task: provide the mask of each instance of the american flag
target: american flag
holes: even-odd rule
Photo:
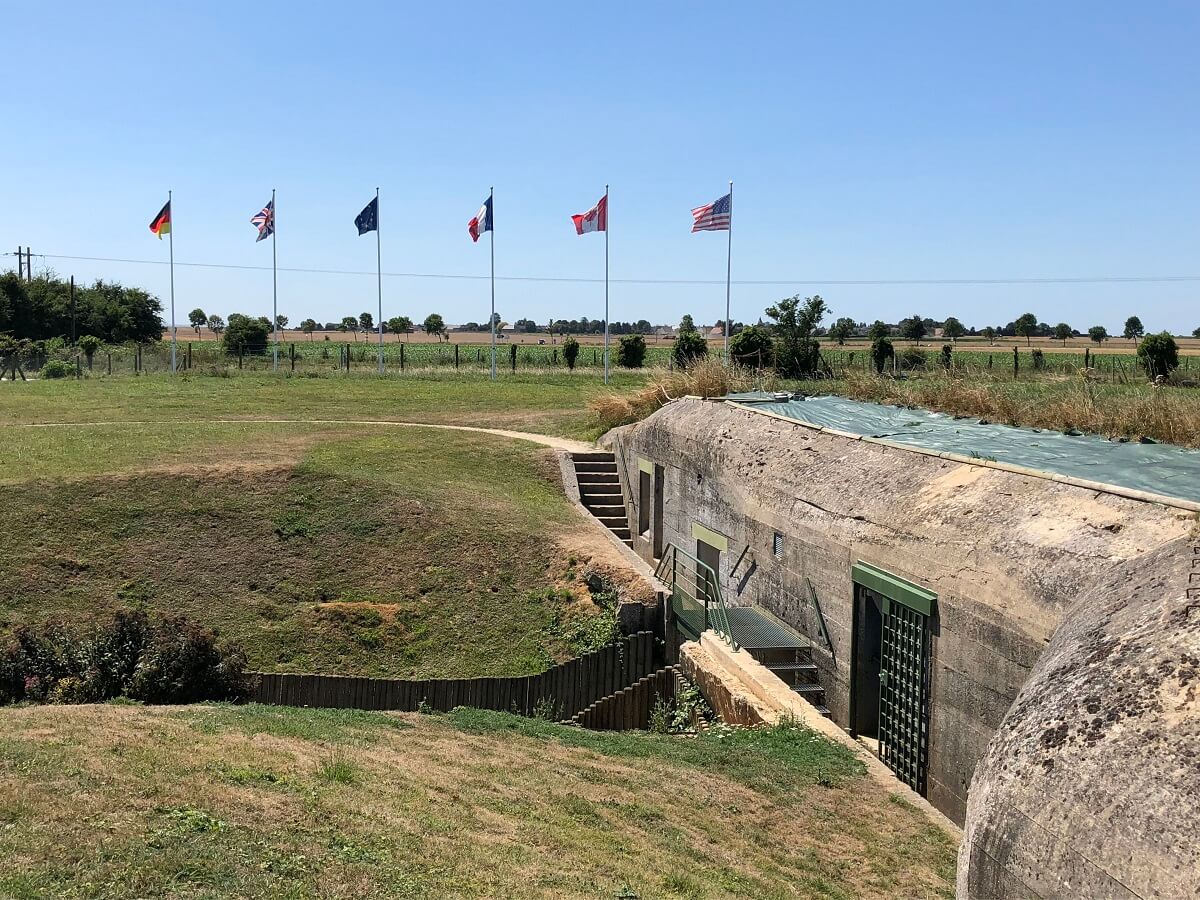
[[[692,209],[694,221],[691,232],[729,230],[731,219],[731,194],[726,195],[709,204]]]
[[[274,215],[273,200],[271,200],[262,210],[251,218],[251,224],[258,228],[258,235],[256,242],[262,241],[273,234],[274,228]]]

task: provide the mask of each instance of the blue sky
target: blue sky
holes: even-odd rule
[[[724,314],[725,234],[689,234],[691,207],[716,198],[735,180],[733,278],[787,283],[733,286],[734,318],[753,321],[781,295],[822,293],[836,315],[864,320],[956,315],[970,325],[1003,324],[1029,309],[1048,322],[1118,327],[1133,312],[1150,328],[1189,332],[1200,324],[1200,282],[1019,285],[825,285],[817,281],[1193,275],[1200,273],[1200,119],[1198,115],[1200,7],[1194,3],[812,4],[259,4],[52,4],[26,15],[7,3],[6,22],[22,22],[0,59],[7,135],[0,147],[0,250],[28,244],[39,254],[167,260],[146,224],[174,189],[176,261],[270,266],[270,244],[255,244],[249,217],[278,189],[279,266],[374,272],[375,239],[356,235],[352,219],[380,186],[384,272],[487,275],[487,241],[472,246],[465,225],[495,184],[497,275],[602,279],[603,236],[575,236],[568,217],[591,206],[610,182],[612,278],[710,280],[712,285],[612,284],[611,318],[675,321],[686,311],[707,323]],[[197,305],[209,312],[270,312],[270,272],[176,267],[177,320]],[[280,273],[280,312],[327,321],[375,308],[375,276]],[[441,313],[451,322],[487,319],[487,281],[384,277],[384,315]],[[496,306],[506,320],[603,316],[602,283],[500,281]],[[47,258],[59,273],[122,279],[168,297],[167,267]]]

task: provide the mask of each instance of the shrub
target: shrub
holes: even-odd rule
[[[707,356],[708,351],[707,340],[696,330],[686,330],[679,333],[672,346],[672,358],[678,367],[685,368]]]
[[[895,359],[895,351],[892,342],[886,337],[876,337],[872,344],[871,351],[872,361],[878,374],[882,374],[885,364],[889,361]]]
[[[40,371],[40,376],[45,379],[59,379],[71,377],[74,375],[73,367],[65,361],[58,359],[51,359],[44,364]]]
[[[755,324],[744,329],[730,338],[730,354],[732,361],[738,364],[758,368],[771,367],[774,363],[774,345],[768,329]]]
[[[222,337],[224,351],[235,356],[240,353],[249,354],[262,354],[266,353],[270,328],[269,323],[260,318],[253,318],[237,312],[229,316],[228,323]]]
[[[242,698],[246,693],[245,656],[238,647],[218,647],[215,632],[181,617],[168,617],[153,622],[141,611],[118,611],[110,620],[82,627],[52,621],[14,629],[0,650],[0,704],[20,701],[70,703],[98,702],[122,696],[154,703],[181,703]]]
[[[646,344],[643,336],[639,334],[633,334],[620,337],[616,360],[618,365],[627,368],[639,368],[643,367],[646,351]]]
[[[573,371],[575,367],[580,348],[578,341],[574,337],[569,337],[563,342],[562,349],[563,357],[569,371]]]
[[[951,345],[946,344],[941,347],[939,362],[943,369],[947,370],[951,369],[953,360],[953,349]],[[1041,351],[1033,351],[1040,354]]]
[[[1032,363],[1034,370],[1042,370],[1045,366],[1044,352],[1039,348],[1034,348],[1031,352]]]
[[[91,334],[80,337],[77,343],[80,350],[84,353],[89,369],[91,369],[93,364],[93,357],[102,345],[101,339]]]
[[[1138,347],[1137,354],[1139,361],[1146,370],[1150,377],[1160,376],[1169,376],[1174,369],[1179,366],[1178,350],[1175,339],[1166,331],[1156,334],[1151,334],[1144,337]]]
[[[910,347],[902,351],[899,358],[899,362],[902,369],[924,369],[927,364],[927,358],[924,352],[914,347]]]

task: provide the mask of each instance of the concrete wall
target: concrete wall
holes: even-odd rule
[[[647,420],[609,434],[627,490],[632,522],[637,522],[639,459],[664,467],[664,540],[694,553],[693,522],[726,536],[730,550],[721,557],[722,586],[729,602],[762,606],[816,641],[818,632],[806,582],[815,588],[830,635],[833,651],[814,650],[834,722],[849,726],[853,589],[850,566],[861,559],[938,594],[933,641],[928,798],[955,821],[962,823],[972,771],[1071,602],[1102,567],[1140,555],[1186,533],[1191,516],[1167,508],[1027,476],[954,462],[832,435],[718,402],[684,399],[669,404]],[[649,559],[650,540],[635,535],[635,550]],[[774,533],[784,536],[781,559],[773,556]]]

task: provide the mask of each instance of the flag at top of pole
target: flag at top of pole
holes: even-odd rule
[[[274,198],[261,210],[250,219],[251,224],[258,229],[258,235],[255,242],[260,242],[273,234],[274,230]]]
[[[605,232],[605,303],[604,326],[604,383],[607,384],[609,379],[609,270],[608,247],[608,206],[609,188],[606,184],[605,193],[593,208],[583,214],[572,215],[572,220],[578,235],[600,231]]]
[[[377,187],[375,196],[363,209],[355,219],[354,223],[360,236],[372,231],[376,231],[377,241],[377,265],[378,317],[377,327],[378,331],[378,370],[381,375],[385,372],[383,337],[381,248],[379,229],[379,191]]]
[[[163,234],[169,234],[170,298],[171,332],[171,375],[177,374],[177,332],[175,320],[175,307],[173,265],[172,197],[172,192],[168,190],[168,200],[149,225],[149,230],[161,240]]]
[[[161,240],[164,234],[169,234],[171,230],[171,201],[169,200],[162,208],[149,225],[149,230]]]
[[[477,242],[481,233],[493,231],[493,200],[490,195],[485,201],[476,215],[468,222],[468,232],[473,242]]]
[[[279,323],[278,306],[276,241],[272,239],[272,271],[273,303],[271,327],[273,338],[273,371],[279,371]],[[275,193],[273,189],[271,200],[259,212],[252,216],[250,222],[259,230],[255,243],[260,242],[273,235],[275,231]]]
[[[493,209],[494,188],[489,190],[489,195],[476,215],[468,222],[468,232],[473,242],[477,242],[481,233],[488,232],[492,234],[490,242],[491,274],[491,314],[489,318],[491,339],[491,379],[495,381],[497,372],[496,361],[496,324],[495,303],[495,283]]]
[[[729,181],[729,193],[708,204],[692,209],[693,223],[691,231],[695,233],[701,231],[722,231],[728,231],[727,254],[726,310],[724,324],[724,356],[726,365],[730,364],[729,349],[730,327],[731,250],[732,238],[732,194],[733,182]]]

